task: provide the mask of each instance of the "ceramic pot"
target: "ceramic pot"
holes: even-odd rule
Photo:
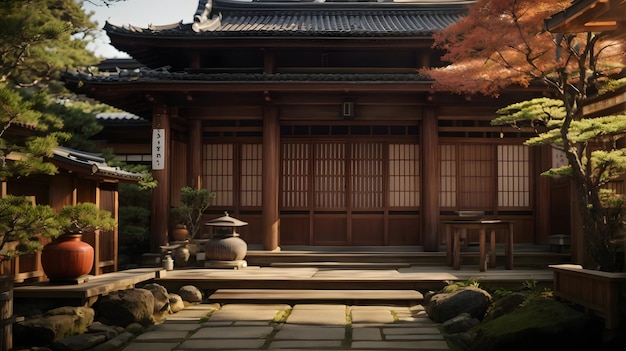
[[[239,237],[237,233],[232,235],[224,236],[215,236],[206,243],[205,247],[206,259],[214,261],[234,261],[243,260],[247,253],[247,243]]]
[[[93,266],[94,258],[94,250],[92,246],[85,242],[81,241],[82,234],[64,234],[45,246],[41,254],[42,266],[45,273],[51,281],[70,281],[90,273]]]
[[[184,224],[178,224],[174,229],[171,234],[173,242],[174,241],[183,241],[188,239],[189,231],[187,228]]]

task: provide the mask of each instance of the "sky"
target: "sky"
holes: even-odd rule
[[[104,26],[106,21],[112,24],[120,26],[125,25],[131,25],[144,28],[150,24],[161,25],[175,23],[181,20],[185,23],[192,23],[198,4],[198,0],[124,0],[126,1],[114,2],[109,7],[102,5],[96,5],[86,2],[83,3],[83,7],[86,11],[95,13],[90,17],[93,21],[98,23],[99,29]],[[87,47],[94,51],[96,55],[105,58],[128,58],[127,54],[117,51],[114,47],[109,44],[109,39],[103,30],[98,39]],[[94,3],[99,4],[98,0],[93,0]]]

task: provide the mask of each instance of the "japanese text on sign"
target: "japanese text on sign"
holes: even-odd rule
[[[153,129],[152,144],[152,170],[163,170],[165,166],[165,129]]]

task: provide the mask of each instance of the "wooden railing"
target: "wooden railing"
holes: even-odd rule
[[[603,318],[607,329],[616,329],[619,327],[620,319],[626,315],[626,273],[613,273],[584,269],[578,265],[573,265],[566,264],[562,265],[550,265],[554,275],[553,282],[553,293],[556,298],[574,303],[584,307],[587,312],[593,313]]]

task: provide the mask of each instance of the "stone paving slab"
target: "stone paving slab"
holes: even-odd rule
[[[352,340],[357,341],[382,341],[382,336],[380,328],[366,327],[362,328],[356,328],[352,330]]]
[[[133,342],[121,350],[124,351],[144,351],[148,350],[153,351],[170,351],[177,347],[179,343],[177,342]]]
[[[354,341],[352,344],[352,350],[356,349],[369,350],[444,350],[449,350],[447,343],[444,341]]]
[[[389,309],[380,309],[376,310],[372,309],[368,310],[352,310],[351,313],[352,323],[356,324],[361,323],[393,324],[395,320],[393,315]]]
[[[305,349],[308,351],[312,348],[318,348],[322,350],[337,349],[341,347],[343,341],[337,340],[311,340],[303,341],[300,340],[296,341],[275,341],[270,344],[269,349],[277,349],[292,348],[301,350]]]
[[[346,305],[295,305],[292,310],[291,313],[287,319],[287,323],[292,324],[317,325],[347,325],[346,314]]]
[[[187,335],[189,331],[176,331],[152,330],[154,331],[149,331],[139,335],[134,340],[141,341],[168,341],[175,340],[182,341]]]
[[[274,340],[343,340],[345,337],[345,327],[328,327],[312,326],[290,325],[285,325],[278,331],[274,337]]]
[[[245,321],[252,322],[264,321],[268,323],[273,320],[279,311],[284,310],[277,306],[269,307],[264,306],[260,308],[249,305],[239,307],[235,307],[235,305],[226,305],[224,308],[219,310],[212,314],[209,320],[212,322],[224,321],[241,322]],[[229,308],[225,308],[229,306]]]
[[[205,327],[200,329],[190,336],[190,339],[226,339],[230,338],[235,339],[264,338],[263,339],[273,331],[273,328],[269,326],[239,326],[237,327]]]
[[[160,324],[154,326],[153,330],[156,331],[186,331],[188,332],[199,328],[203,326],[202,325],[197,323],[177,323],[168,322]]]
[[[188,340],[182,343],[176,350],[237,350],[239,351],[245,349],[258,349],[265,344],[265,339],[195,339],[191,340]]]

